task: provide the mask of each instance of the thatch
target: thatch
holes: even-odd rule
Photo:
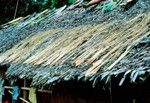
[[[119,6],[111,12],[103,14],[102,11],[96,8],[89,8],[81,10],[79,9],[78,8],[70,11],[66,10],[59,12],[62,8],[54,10],[46,10],[41,13],[37,14],[33,14],[28,16],[24,18],[21,17],[16,20],[10,22],[4,25],[1,25],[0,28],[0,53],[5,51],[11,48],[19,42],[29,36],[31,36],[37,33],[38,32],[48,30],[52,28],[70,28],[75,27],[81,25],[93,24],[106,21],[107,20],[115,20],[113,19],[121,20],[125,18],[127,18],[140,13],[145,12],[148,10],[149,10],[150,5],[150,1],[148,0],[139,0],[136,5],[128,10],[129,11],[124,12],[123,13]],[[120,0],[116,0],[118,1]]]
[[[63,80],[78,79],[84,77],[93,77],[97,79],[98,76],[102,79],[111,75],[116,75],[123,72],[130,70],[129,72],[134,71],[134,70],[138,71],[138,68],[147,68],[143,70],[149,70],[150,65],[149,60],[150,55],[149,51],[149,43],[150,39],[149,37],[150,33],[149,29],[150,19],[150,13],[148,9],[145,9],[148,11],[138,14],[132,16],[121,20],[121,17],[115,18],[117,16],[110,16],[110,20],[102,19],[104,22],[98,22],[99,19],[95,23],[96,20],[89,24],[89,22],[84,23],[80,19],[75,17],[76,21],[83,23],[75,28],[74,26],[62,28],[52,28],[48,30],[38,32],[37,34],[36,32],[31,36],[26,36],[26,38],[17,44],[12,48],[5,52],[0,55],[0,60],[1,64],[12,64],[7,72],[7,76],[18,76],[21,78],[29,78],[33,79],[33,84],[40,85],[56,83]],[[57,21],[62,20],[61,18],[68,20],[66,17],[69,15],[58,18],[51,22],[55,25]],[[145,47],[138,46],[143,40]],[[139,65],[135,62],[142,62],[143,64]],[[136,51],[136,46],[140,50]],[[70,25],[61,22],[61,23],[65,25]],[[140,56],[135,57],[136,53]],[[77,17],[82,16],[79,13]],[[145,53],[144,55],[140,55],[141,53]],[[140,74],[136,73],[136,77]],[[88,17],[86,17],[86,20],[89,20]],[[98,18],[101,18],[93,14]]]

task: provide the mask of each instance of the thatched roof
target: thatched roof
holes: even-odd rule
[[[101,13],[96,10],[82,13],[80,11],[77,15],[74,11],[73,15],[72,11],[68,11],[58,16],[53,16],[56,18],[46,19],[47,20],[53,20],[50,23],[52,27],[45,29],[38,30],[38,32],[33,32],[32,30],[32,35],[27,35],[23,37],[26,38],[22,40],[7,51],[0,54],[0,63],[3,64],[11,64],[11,65],[7,72],[7,76],[18,76],[21,78],[33,78],[33,85],[41,85],[56,83],[63,80],[80,79],[84,77],[88,77],[97,80],[97,78],[103,79],[112,75],[116,75],[120,73],[125,73],[125,77],[128,73],[134,76],[130,78],[134,81],[138,75],[143,75],[147,72],[149,72],[150,66],[150,24],[150,12],[149,5],[144,7],[146,9],[139,9],[140,13],[137,14],[137,10],[133,10],[140,5],[139,1],[132,10],[121,14],[119,13],[113,14],[109,13],[103,17],[96,13]],[[133,15],[125,16],[132,11]],[[113,12],[119,12],[116,8]],[[40,25],[46,21],[42,20]],[[144,1],[146,6],[148,1]],[[70,14],[75,17],[67,16]],[[59,24],[58,21],[62,21]]]
[[[22,40],[28,36],[31,36],[37,33],[38,32],[48,30],[52,28],[70,28],[75,27],[80,25],[89,24],[93,24],[101,22],[108,20],[114,20],[112,19],[122,20],[123,18],[127,18],[137,14],[139,13],[146,12],[148,9],[149,11],[149,4],[150,6],[149,0],[139,0],[135,6],[131,8],[127,11],[125,12],[121,12],[123,11],[119,7],[108,13],[102,14],[102,11],[96,8],[88,8],[84,10],[85,9],[76,9],[69,11],[66,10],[62,12],[58,12],[63,8],[61,8],[57,10],[46,10],[41,13],[37,14],[36,13],[28,16],[24,18],[21,17],[16,20],[0,26],[0,53],[3,52],[4,52],[12,47]]]

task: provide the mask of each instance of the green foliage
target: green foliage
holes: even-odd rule
[[[41,11],[47,8],[50,8],[51,3],[50,5],[50,0],[31,0],[31,6],[36,7],[37,10],[38,8],[38,11]]]
[[[77,0],[68,0],[68,3],[71,4],[75,2]]]
[[[111,1],[110,2],[106,2],[104,3],[102,11],[104,12],[108,12],[112,10],[113,10],[113,9],[115,5],[115,3]]]
[[[39,10],[40,11],[41,11],[47,8],[53,9],[54,8],[58,8],[62,6],[68,4],[66,5],[74,3],[76,0],[31,0],[31,2],[32,6],[36,6]]]

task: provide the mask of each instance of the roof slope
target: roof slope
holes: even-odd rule
[[[60,12],[63,8],[63,7],[57,10],[46,10],[41,13],[37,14],[30,15],[24,18],[20,18],[14,21],[1,26],[0,27],[0,53],[3,52],[4,52],[12,47],[22,40],[29,36],[31,36],[37,33],[38,32],[48,30],[52,28],[70,28],[75,27],[81,25],[89,24],[93,24],[110,20],[115,20],[113,19],[121,20],[143,12],[147,12],[150,8],[150,1],[148,0],[137,0],[140,1],[136,3],[136,5],[127,11],[126,12],[122,12],[119,7],[108,13],[102,14],[101,10],[95,8],[79,9],[78,8],[70,11],[65,10],[65,11]]]
[[[26,36],[26,38],[17,44],[12,48],[5,52],[0,54],[0,60],[1,64],[5,64],[9,63],[11,65],[7,73],[8,76],[14,75],[19,76],[22,78],[33,78],[33,84],[39,85],[42,84],[49,84],[58,82],[62,80],[79,79],[85,76],[92,76],[104,78],[104,76],[112,75],[130,70],[129,72],[136,70],[139,68],[146,68],[146,70],[149,70],[150,64],[149,58],[150,56],[150,45],[149,43],[150,39],[149,37],[150,33],[149,29],[150,25],[150,13],[148,9],[145,13],[140,13],[135,16],[128,17],[121,20],[121,17],[115,18],[117,16],[110,16],[111,20],[106,20],[102,22],[88,23],[90,22],[83,23],[75,27],[75,25],[71,26],[72,27],[67,26],[63,28],[61,28],[58,26],[52,28],[48,30],[38,32],[38,33],[34,32],[33,36]],[[67,16],[61,17],[55,21],[55,22],[61,20],[61,18],[66,19]],[[81,22],[79,18],[75,18],[78,23]],[[140,46],[143,40],[145,47]],[[135,63],[137,62],[143,63],[140,65]],[[79,13],[77,17],[81,17]],[[95,15],[98,18],[104,19]]]

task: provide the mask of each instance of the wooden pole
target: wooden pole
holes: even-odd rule
[[[110,91],[110,103],[112,103],[112,76],[110,74],[110,89],[109,87]]]
[[[39,92],[46,93],[50,93],[51,95],[52,91],[40,89],[36,90]],[[26,90],[29,91],[31,89],[27,87],[21,87],[22,90]],[[8,86],[4,86],[5,89],[12,89],[14,87]]]
[[[19,0],[17,0],[17,2],[14,15],[14,20],[16,17],[16,16],[18,8]]]
[[[23,98],[26,99],[27,99],[27,91],[23,91]],[[24,78],[24,87],[28,86],[26,84],[26,80]],[[24,101],[23,103],[25,103]]]
[[[136,101],[137,100],[133,99],[133,103],[136,103]]]
[[[19,99],[26,103],[31,103],[29,102],[23,98],[21,96]],[[13,93],[9,90],[8,92],[11,94]]]

